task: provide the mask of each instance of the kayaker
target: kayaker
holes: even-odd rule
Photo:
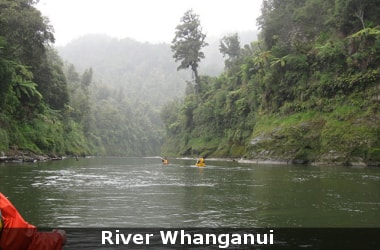
[[[205,161],[203,156],[200,156],[197,161],[197,165],[203,166],[204,164],[205,166]]]
[[[169,162],[166,156],[162,159],[163,164],[169,164]]]
[[[0,250],[61,250],[66,243],[66,235],[65,230],[55,229],[51,232],[39,232],[35,226],[30,224],[24,220],[12,203],[0,192],[0,241]]]

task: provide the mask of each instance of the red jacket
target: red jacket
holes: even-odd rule
[[[2,229],[0,236],[0,249],[3,250],[61,250],[63,245],[63,237],[59,233],[55,232],[38,232],[36,227],[26,222],[22,217],[17,210],[9,200],[0,192],[0,210],[3,222]]]

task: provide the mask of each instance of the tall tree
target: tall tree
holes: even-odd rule
[[[226,69],[227,68],[229,68],[234,61],[240,57],[241,50],[239,37],[237,33],[235,33],[228,36],[225,36],[221,39],[219,49],[220,51],[223,55],[223,57],[228,56],[228,58],[225,62]]]
[[[175,61],[181,61],[181,63],[177,69],[177,70],[191,68],[193,75],[195,79],[196,87],[196,91],[199,83],[198,68],[199,63],[201,59],[205,58],[204,53],[200,50],[204,47],[208,45],[205,41],[206,35],[202,32],[202,28],[200,22],[199,15],[195,14],[192,10],[187,10],[181,19],[181,23],[176,28],[175,36],[172,42],[171,48],[174,53],[173,58],[175,58]]]

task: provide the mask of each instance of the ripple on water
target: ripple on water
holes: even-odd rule
[[[378,212],[380,208],[379,196],[377,192],[380,176],[377,170],[361,172],[344,168],[327,169],[321,168],[284,167],[242,166],[211,165],[201,169],[190,164],[163,166],[159,163],[153,164],[144,160],[133,159],[133,165],[129,164],[127,159],[121,164],[119,158],[116,164],[107,162],[106,164],[91,162],[89,166],[70,166],[64,169],[57,169],[50,167],[28,169],[27,175],[19,177],[20,183],[11,189],[22,194],[32,183],[32,189],[38,189],[42,205],[34,213],[41,217],[40,225],[61,225],[69,227],[112,226],[140,227],[153,225],[162,227],[183,226],[217,226],[281,226],[318,226],[322,225],[345,226],[378,226]],[[28,179],[25,186],[21,184],[21,178]]]

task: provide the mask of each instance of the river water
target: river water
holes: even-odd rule
[[[160,158],[106,158],[84,158],[45,162],[0,164],[0,189],[13,203],[27,221],[39,227],[89,228],[116,227],[130,228],[139,227],[181,228],[200,227],[230,227],[234,228],[273,227],[319,227],[360,228],[367,227],[380,228],[380,168],[324,167],[285,165],[264,165],[244,164],[228,161],[207,161],[207,166],[202,168],[194,166],[195,160],[186,160],[170,159],[170,165],[163,165]]]

